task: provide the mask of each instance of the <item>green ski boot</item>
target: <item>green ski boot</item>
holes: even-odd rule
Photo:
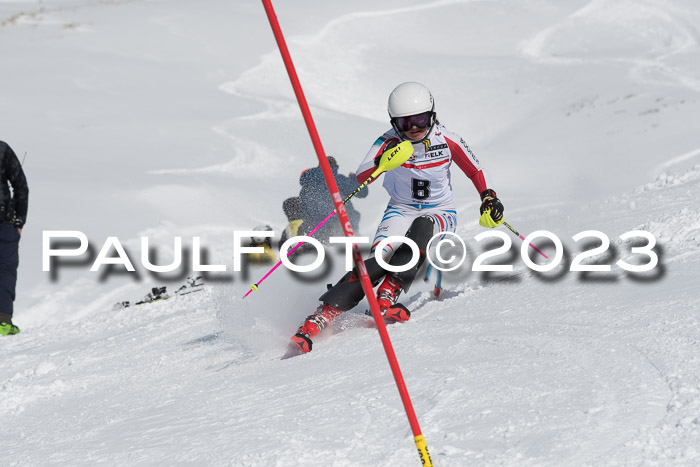
[[[4,322],[0,322],[0,335],[3,336],[14,335],[19,334],[20,330],[17,326],[10,323]]]

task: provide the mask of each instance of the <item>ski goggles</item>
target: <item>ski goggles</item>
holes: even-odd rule
[[[414,115],[402,117],[396,117],[393,119],[394,123],[399,130],[403,132],[410,130],[414,126],[420,129],[426,128],[431,124],[433,112],[431,111],[426,112]]]

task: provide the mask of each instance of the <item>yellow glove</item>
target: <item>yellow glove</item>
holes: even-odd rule
[[[503,222],[503,213],[504,209],[503,205],[497,197],[495,191],[488,189],[481,193],[482,204],[480,208],[481,216],[479,222],[480,225],[486,228],[495,228]]]

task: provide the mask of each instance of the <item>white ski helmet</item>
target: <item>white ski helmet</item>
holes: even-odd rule
[[[400,117],[410,116],[430,112],[431,116],[430,120],[429,127],[433,126],[435,121],[434,102],[433,96],[425,86],[416,82],[406,82],[399,85],[391,92],[388,102],[388,112],[390,116],[392,124],[398,133],[401,131],[397,128],[395,120]]]

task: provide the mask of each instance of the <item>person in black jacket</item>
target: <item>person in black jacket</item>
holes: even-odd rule
[[[13,309],[17,276],[17,270],[19,262],[18,249],[22,229],[26,221],[28,206],[28,185],[21,165],[15,153],[5,142],[0,141],[0,335],[4,336],[18,334],[20,331],[18,327],[12,323]]]
[[[306,235],[329,215],[335,208],[324,178],[322,169],[318,166],[303,171],[299,180],[301,187],[300,195],[283,201],[283,209],[290,223],[283,233],[280,242],[280,246],[287,238],[297,235]],[[359,185],[353,173],[346,176],[338,173],[338,163],[334,157],[329,156],[328,160],[340,194],[343,199],[353,193]],[[325,223],[313,236],[326,245],[330,236],[345,236],[336,215]],[[349,201],[345,206],[349,219],[355,231],[359,229],[360,214]],[[365,188],[356,195],[357,198],[363,198],[367,196],[369,189]]]

